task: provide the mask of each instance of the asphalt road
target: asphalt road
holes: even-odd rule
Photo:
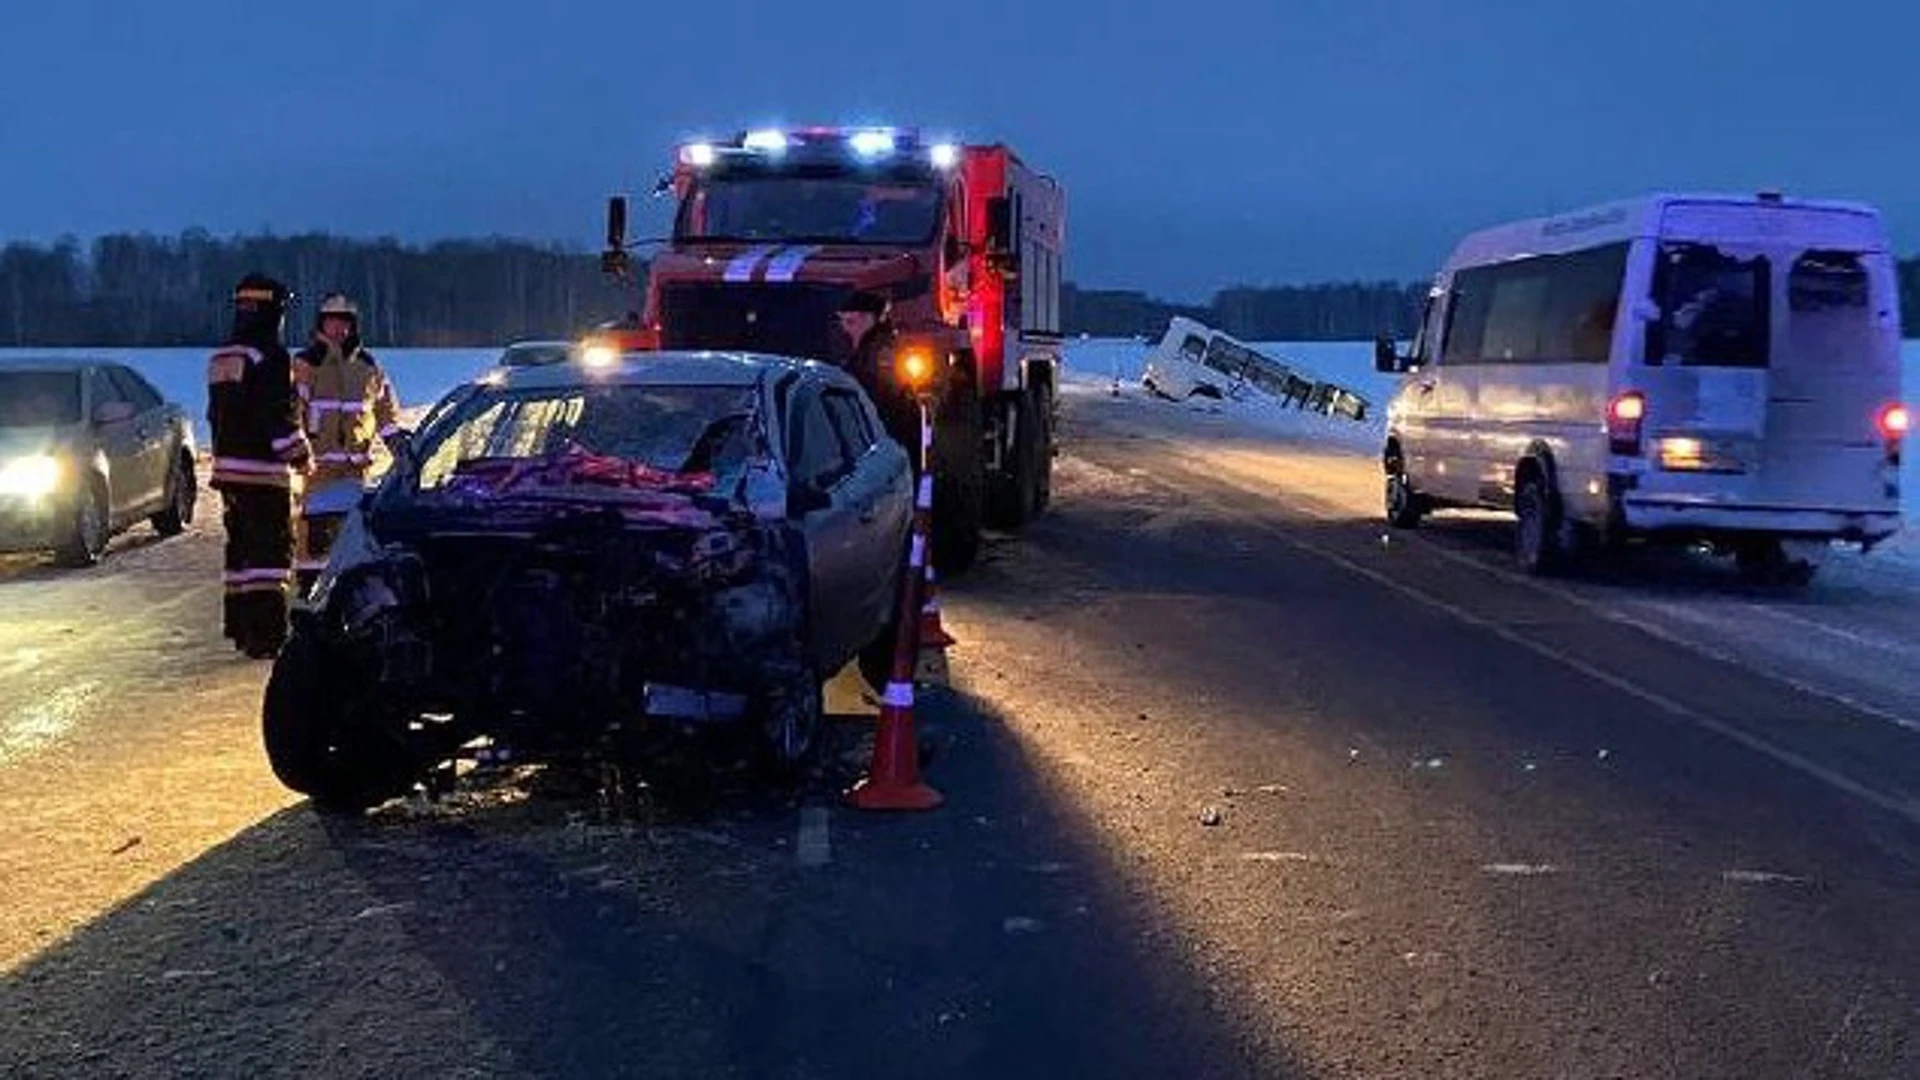
[[[1896,706],[1853,708],[1810,678],[1772,678],[1737,647],[1716,657],[1621,617],[1634,603],[1732,602],[1764,608],[1822,603],[1743,594],[1709,574],[1657,566],[1544,586],[1503,572],[1497,530],[1470,522],[1390,538],[1341,494],[1374,482],[1351,458],[1244,437],[1137,401],[1072,398],[1054,512],[947,592],[951,677],[920,703],[947,806],[926,816],[866,817],[836,805],[868,722],[847,717],[829,774],[795,797],[729,791],[710,816],[607,821],[590,798],[519,783],[474,789],[441,806],[395,805],[354,826],[325,823],[275,787],[259,756],[254,708],[264,671],[218,648],[213,535],[132,547],[78,576],[12,564],[0,576],[0,1075],[1748,1077],[1920,1076],[1920,749]]]

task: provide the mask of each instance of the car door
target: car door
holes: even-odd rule
[[[860,588],[861,539],[863,532],[858,505],[848,486],[854,471],[852,457],[835,430],[818,385],[810,380],[800,383],[788,396],[785,430],[788,434],[786,457],[789,473],[798,486],[820,496],[819,503],[796,515],[796,523],[806,540],[810,573],[810,626],[813,656],[826,668],[825,675],[843,665],[862,641],[856,642],[858,611],[849,612],[849,598],[857,608]]]
[[[162,397],[137,373],[123,366],[112,366],[105,369],[110,380],[134,409],[135,434],[140,444],[137,477],[138,491],[130,494],[137,512],[156,510],[164,503],[169,472],[172,433],[169,415]]]
[[[88,420],[94,444],[107,461],[110,516],[115,524],[123,522],[137,511],[151,479],[143,474],[145,449],[139,433],[137,412],[103,367],[88,368]]]
[[[830,418],[841,440],[854,454],[854,469],[845,486],[856,513],[859,567],[858,604],[849,604],[859,614],[854,627],[856,646],[863,645],[887,625],[902,565],[905,532],[911,518],[911,478],[901,453],[889,454],[878,427],[857,391],[849,387],[829,387],[823,394]]]

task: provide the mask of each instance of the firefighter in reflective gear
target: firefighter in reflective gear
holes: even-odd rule
[[[213,454],[212,486],[222,494],[226,535],[224,633],[248,657],[263,659],[275,657],[286,638],[293,551],[293,500],[310,455],[288,353],[281,341],[290,293],[284,285],[264,275],[250,274],[235,287],[233,325],[227,344],[211,355],[208,370],[208,412]]]
[[[403,448],[407,437],[399,422],[399,407],[393,388],[371,353],[360,346],[357,308],[349,298],[336,292],[322,301],[312,343],[295,356],[292,370],[304,410],[305,431],[312,445],[314,467],[305,491],[296,568],[303,594],[326,566],[330,550],[348,513],[359,498],[373,461],[374,443],[379,440],[396,456]]]

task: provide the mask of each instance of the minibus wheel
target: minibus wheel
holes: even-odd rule
[[[1515,498],[1515,553],[1520,569],[1530,575],[1541,576],[1555,571],[1562,560],[1560,514],[1558,502],[1537,470],[1526,470],[1522,475]]]

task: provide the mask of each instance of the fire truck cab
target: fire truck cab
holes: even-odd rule
[[[805,357],[844,366],[860,379],[879,406],[891,435],[911,450],[919,446],[919,402],[929,401],[936,423],[931,465],[935,480],[935,560],[948,573],[965,569],[977,556],[982,524],[1018,529],[1048,505],[1061,342],[1060,287],[1066,201],[1058,183],[1028,168],[1010,148],[926,141],[907,128],[812,128],[742,132],[728,140],[681,145],[674,170],[656,192],[677,200],[672,237],[648,264],[642,325],[621,337],[667,349],[729,349]],[[626,203],[617,197],[609,204],[608,270],[627,272]]]

